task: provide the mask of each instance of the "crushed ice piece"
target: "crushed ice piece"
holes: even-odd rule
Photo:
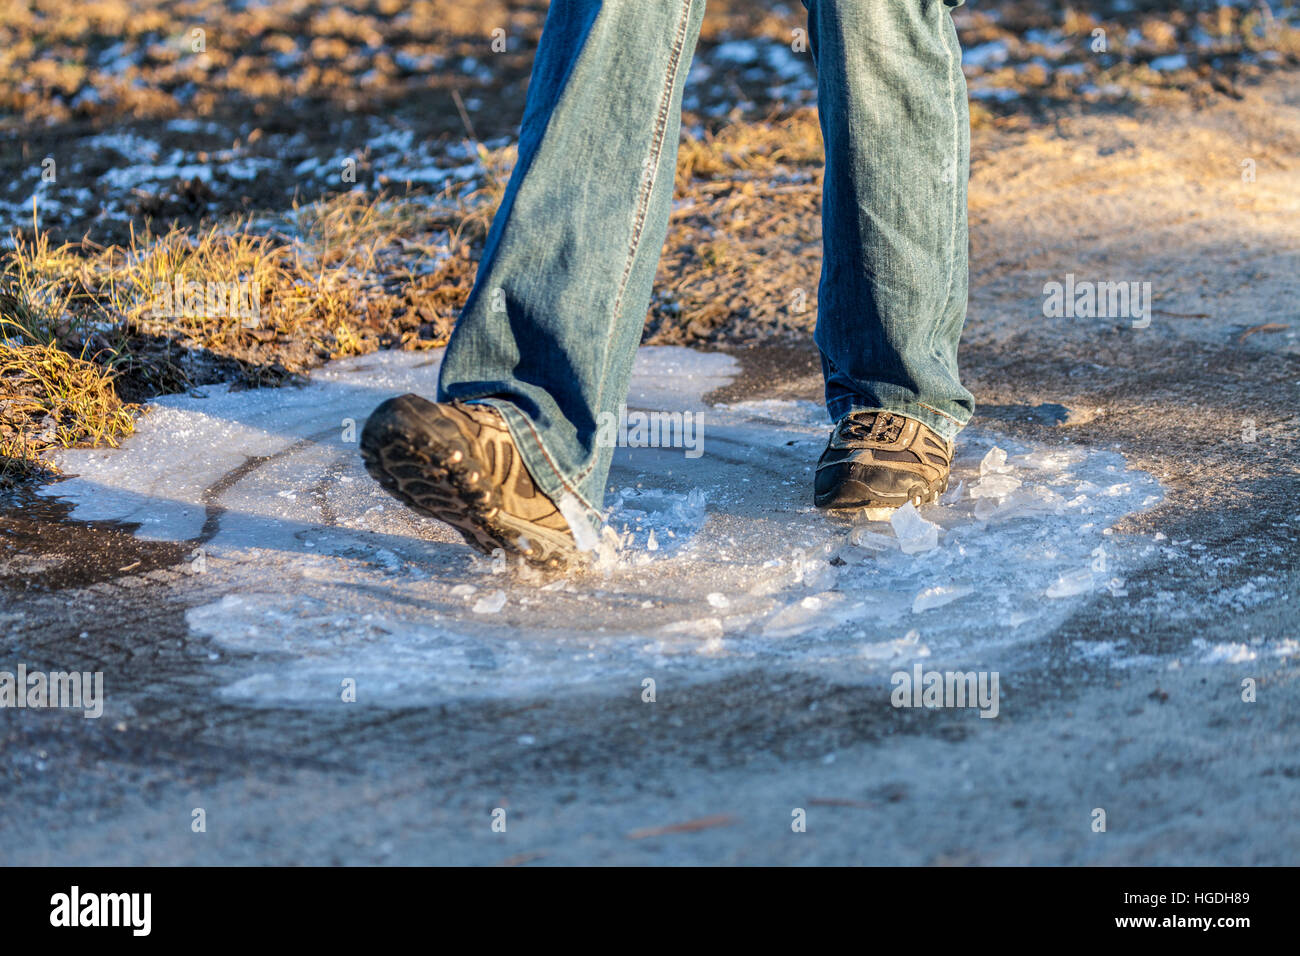
[[[1053,584],[1048,587],[1045,593],[1048,598],[1061,598],[1070,597],[1085,593],[1093,588],[1093,572],[1089,569],[1082,569],[1061,574]]]
[[[838,578],[838,570],[827,561],[817,557],[808,557],[802,548],[794,550],[791,561],[792,580],[795,585],[801,585],[816,590],[828,590],[833,586]]]
[[[472,608],[473,613],[480,614],[495,614],[501,611],[506,603],[506,593],[502,590],[497,590],[491,594],[480,597],[475,603]]]
[[[940,585],[927,588],[917,593],[913,601],[912,608],[913,613],[920,613],[929,609],[945,605],[973,593],[973,587],[967,586],[944,586]]]
[[[707,595],[707,601],[712,607],[719,608],[725,608],[730,605],[730,601],[724,594],[717,592],[712,592]]]
[[[860,653],[861,657],[871,660],[891,660],[906,655],[914,657],[930,657],[930,649],[925,645],[920,643],[919,631],[911,628],[904,637],[889,641],[868,644],[863,647]]]
[[[958,480],[955,485],[950,485],[942,494],[939,499],[939,503],[943,506],[948,506],[956,503],[960,501],[965,487],[963,481]]]
[[[855,547],[874,552],[890,551],[898,547],[898,539],[875,531],[865,526],[860,525],[854,527],[849,533],[849,543]]]
[[[902,551],[907,554],[913,554],[928,551],[937,547],[939,530],[938,526],[921,517],[914,505],[910,501],[903,506],[897,509],[891,518],[890,522]]]
[[[655,535],[653,527],[649,532],[646,544],[646,550],[652,552],[658,550],[659,545]]]
[[[838,578],[838,569],[825,561],[818,560],[805,565],[802,581],[805,587],[820,591],[829,590],[836,582]]]
[[[586,552],[595,552],[600,546],[600,537],[587,512],[572,494],[563,493],[557,502],[557,506],[569,526],[579,550]]]
[[[1021,486],[1022,480],[1013,475],[1000,473],[989,473],[984,475],[971,488],[969,493],[972,498],[993,498],[1002,499]]]
[[[475,593],[478,589],[475,585],[465,583],[456,585],[450,589],[449,594],[453,597],[467,597]]]
[[[863,509],[862,513],[866,521],[879,521],[877,522],[889,521],[897,509],[889,507],[869,507]]]
[[[767,618],[764,622],[762,630],[765,636],[776,638],[790,637],[816,630],[823,630],[827,622],[824,608],[826,601],[820,596],[809,595],[796,603],[789,604],[781,608]]]
[[[979,471],[981,478],[991,474],[1006,474],[1013,470],[1007,463],[1007,454],[1005,450],[995,446],[982,459],[979,466]]]

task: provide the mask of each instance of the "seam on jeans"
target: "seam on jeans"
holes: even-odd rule
[[[621,313],[623,299],[640,243],[653,191],[657,183],[658,172],[663,150],[663,143],[671,107],[672,95],[680,65],[681,56],[685,43],[693,0],[687,0],[683,3],[670,56],[669,67],[660,96],[660,103],[652,135],[650,170],[639,196],[633,222],[633,229],[627,257],[619,283],[613,307],[613,318],[604,348],[604,365],[594,404],[600,407],[608,374],[608,357],[611,344]],[[594,470],[598,454],[587,467],[575,475],[573,480],[580,481]]]
[[[922,402],[916,402],[917,406],[939,415],[961,426],[965,424],[959,419],[939,409]]]
[[[958,226],[958,197],[961,193],[957,178],[960,174],[958,167],[961,157],[961,144],[962,132],[960,128],[961,118],[956,106],[957,86],[954,80],[953,67],[955,63],[960,70],[961,51],[959,43],[954,55],[951,39],[956,34],[949,11],[940,8],[940,16],[949,18],[942,26],[949,57],[948,81],[949,91],[949,105],[953,120],[951,127],[954,133],[954,140],[952,154],[953,163],[954,187],[952,191],[952,224],[950,232],[950,253],[948,257],[948,270],[949,274],[944,299],[945,311],[951,298],[955,273],[956,245]],[[932,352],[939,325],[936,323],[930,342]]]

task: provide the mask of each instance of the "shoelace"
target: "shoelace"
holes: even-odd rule
[[[864,415],[851,417],[841,426],[840,433],[842,439],[852,441],[890,443],[897,440],[902,430],[905,420],[900,416],[884,413],[872,413]]]

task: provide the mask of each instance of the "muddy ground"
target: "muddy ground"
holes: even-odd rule
[[[56,711],[0,710],[0,859],[10,863],[768,863],[1295,864],[1300,844],[1294,810],[1300,791],[1296,641],[1300,339],[1300,78],[1285,69],[1254,78],[1228,95],[1066,110],[976,129],[971,188],[972,300],[962,359],[982,430],[1038,445],[1114,451],[1161,482],[1165,500],[1116,524],[1118,540],[1161,542],[1126,570],[1126,595],[1091,594],[1031,647],[975,654],[962,665],[1001,669],[1002,713],[988,721],[969,711],[893,709],[884,687],[773,666],[663,688],[650,706],[635,683],[540,692],[508,700],[459,698],[428,706],[268,706],[216,694],[234,676],[275,662],[275,646],[241,654],[195,632],[185,614],[229,594],[232,578],[191,573],[195,541],[148,542],[121,525],[72,522],[59,502],[15,491],[0,526],[0,668],[103,670],[110,704],[100,721]],[[708,401],[818,398],[816,355],[793,319],[790,334],[741,344],[667,332],[654,341],[687,341],[729,351],[746,372]],[[1155,298],[1151,326],[1137,329],[1129,318],[1052,319],[1043,315],[1043,284],[1066,277],[1152,282]],[[438,567],[451,576],[467,568],[464,549],[440,544]],[[781,508],[806,505],[806,487],[766,489]],[[614,482],[636,482],[644,469],[625,461]],[[807,810],[807,833],[791,832],[791,809]],[[191,832],[193,808],[207,810],[207,833]],[[508,831],[492,832],[493,809],[507,810]],[[1107,832],[1092,832],[1092,811],[1106,809]],[[1257,681],[1257,701],[1242,701],[1244,679]],[[1121,658],[1089,650],[1121,644]]]

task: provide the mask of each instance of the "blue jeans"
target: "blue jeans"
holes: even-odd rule
[[[485,244],[477,276],[445,353],[438,400],[484,401],[500,410],[529,471],[543,492],[557,501],[566,491],[594,512],[599,510],[614,449],[598,438],[598,422],[624,402],[668,225],[673,189],[683,87],[704,11],[704,0],[552,0],[534,66],[521,128],[516,165]],[[815,341],[822,355],[827,409],[832,421],[856,410],[887,410],[917,419],[950,440],[970,418],[974,400],[958,379],[956,352],[966,311],[968,242],[966,214],[969,126],[959,44],[949,10],[961,0],[804,0],[818,76],[818,105],[826,152],[823,200],[823,254]]]

